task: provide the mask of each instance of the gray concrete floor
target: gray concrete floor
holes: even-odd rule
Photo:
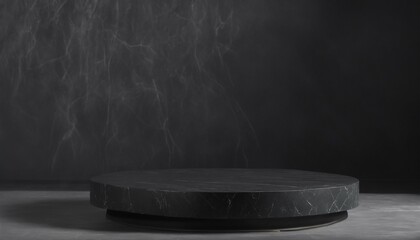
[[[211,233],[187,233],[146,231],[115,223],[105,218],[105,211],[94,207],[89,204],[89,195],[87,191],[0,191],[0,240],[31,239],[114,239],[172,239],[299,239],[395,239],[415,239],[420,240],[420,195],[408,194],[361,194],[359,208],[349,211],[349,219],[329,226],[306,230],[287,232],[272,231],[268,232]]]

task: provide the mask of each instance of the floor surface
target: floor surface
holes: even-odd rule
[[[391,239],[420,239],[420,195],[412,194],[360,194],[360,206],[355,209],[349,211],[349,219],[329,226],[313,229],[297,231],[283,232],[278,231],[260,232],[219,233],[190,233],[151,231],[143,230],[115,223],[105,218],[105,211],[89,205],[89,193],[85,191],[8,191],[0,191],[0,240],[49,239],[99,239],[103,240],[110,239],[145,239],[149,240],[158,239],[227,239],[231,240],[238,239],[319,239],[376,239],[380,240]]]

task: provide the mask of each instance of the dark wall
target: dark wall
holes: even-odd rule
[[[392,179],[419,178],[420,164],[420,118],[419,79],[420,7],[413,1],[145,1],[0,1],[0,180],[83,180],[93,175],[117,170],[180,167],[248,167],[295,168],[347,174],[363,178]]]

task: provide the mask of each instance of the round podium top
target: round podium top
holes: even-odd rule
[[[321,188],[331,188],[350,185],[358,181],[357,179],[351,177],[340,175],[296,170],[274,169],[165,169],[163,170],[133,171],[112,173],[92,178],[91,181],[121,187],[126,187],[156,191],[196,192],[279,192]]]
[[[131,171],[113,173],[95,177],[91,179],[91,203],[96,206],[112,210],[170,217],[197,218],[268,218],[302,216],[317,215],[344,211],[356,207],[358,203],[358,180],[352,177],[332,174],[295,170],[281,169],[163,169],[159,170]]]

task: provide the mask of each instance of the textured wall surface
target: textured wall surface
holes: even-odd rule
[[[282,167],[350,174],[359,177],[390,178],[416,178],[420,169],[420,108],[419,57],[420,27],[419,6],[410,1],[238,1],[159,1],[153,0],[131,1],[67,1],[63,0],[17,1],[0,0],[0,180],[83,180],[98,173],[129,169],[192,167]]]

